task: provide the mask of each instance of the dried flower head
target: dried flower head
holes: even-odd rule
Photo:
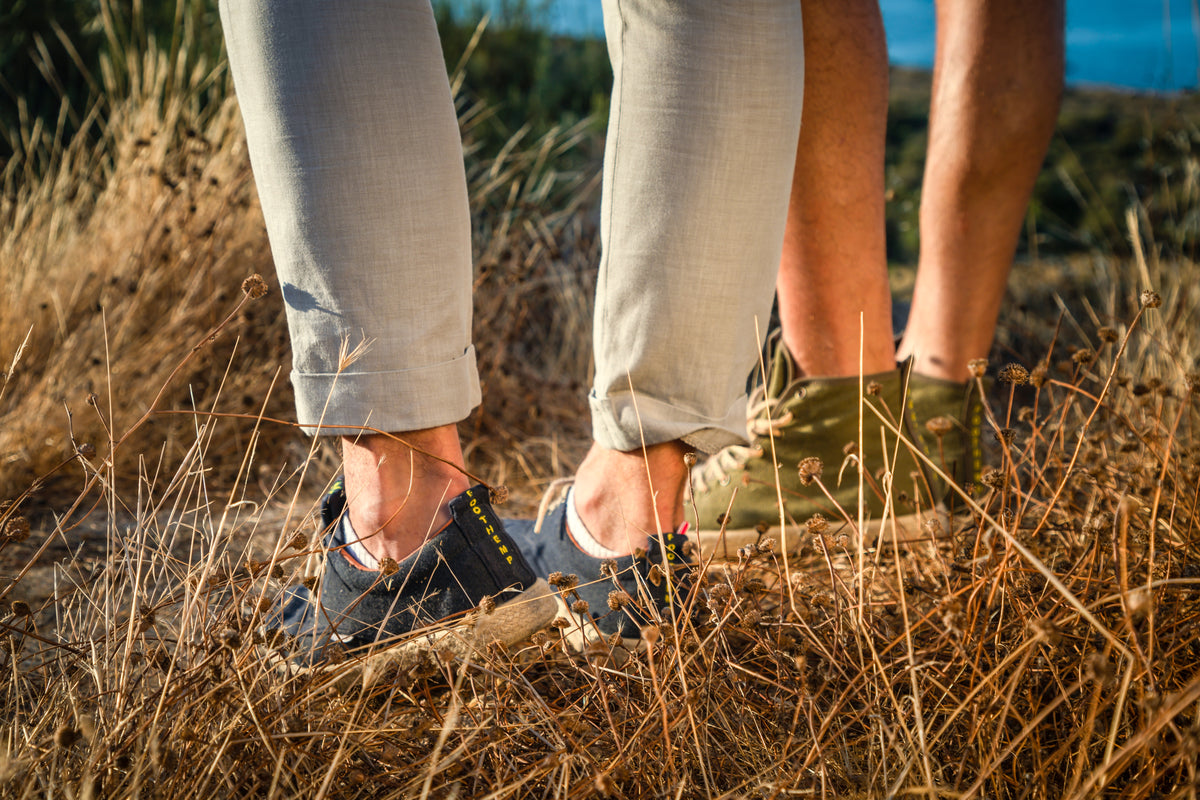
[[[811,485],[815,479],[819,479],[822,473],[823,465],[821,459],[814,457],[807,457],[799,462],[798,469],[798,473],[801,484],[805,486]]]
[[[653,564],[647,572],[647,580],[652,584],[657,587],[661,586],[665,576],[663,571],[658,564]]]
[[[479,610],[485,615],[491,615],[496,609],[496,603],[495,598],[489,595],[485,595],[479,602]]]
[[[551,627],[561,631],[571,626],[571,624],[565,617],[556,617],[551,623]]]
[[[1011,384],[1015,386],[1024,385],[1029,382],[1029,372],[1023,365],[1016,363],[1010,363],[1001,369],[998,376],[1001,381]]]
[[[255,273],[245,279],[242,283],[242,291],[253,300],[259,299],[268,293],[268,287],[265,281],[260,274]]]
[[[304,550],[308,545],[308,537],[303,533],[299,531],[295,531],[289,538],[286,545],[287,548],[295,550]]]
[[[866,385],[866,394],[872,396],[879,396],[882,391],[882,385],[876,381],[872,381]]]
[[[1117,330],[1111,327],[1103,326],[1097,330],[1097,335],[1101,342],[1106,344],[1115,343],[1121,338]]]
[[[994,468],[986,468],[981,476],[981,482],[985,485],[998,491],[1003,490],[1007,484],[1007,478],[1006,473],[1002,470]]]
[[[1075,352],[1072,356],[1072,360],[1077,366],[1084,367],[1090,365],[1095,359],[1095,353],[1090,349],[1084,348]]]
[[[579,599],[572,603],[571,608],[572,611],[577,614],[584,615],[589,612],[589,603],[585,600]]]
[[[240,634],[237,630],[230,628],[226,628],[217,633],[217,642],[221,647],[232,650],[235,650],[241,647],[242,641]]]
[[[571,573],[566,574],[558,573],[558,579],[557,583],[551,581],[551,584],[557,586],[560,590],[567,591],[575,589],[579,583],[579,579],[578,575]]]
[[[685,464],[689,469],[695,466],[697,462],[697,456],[695,452],[689,452],[684,454],[683,459]]]
[[[1046,363],[1039,363],[1031,372],[1029,380],[1030,384],[1038,388],[1042,387],[1045,382],[1048,369]]]
[[[505,485],[497,485],[489,490],[490,501],[494,505],[502,505],[508,502],[510,495],[510,489]]]
[[[968,368],[972,376],[976,378],[981,378],[985,376],[987,367],[987,363],[986,359],[973,359],[968,362]]]
[[[1141,292],[1140,301],[1143,308],[1148,308],[1155,309],[1161,307],[1162,303],[1162,299],[1160,294],[1153,290],[1148,289]]]
[[[1015,439],[1015,430],[1011,428],[1001,428],[994,433],[998,441],[1007,446],[1011,446]]]
[[[22,516],[14,516],[5,522],[3,530],[3,538],[8,541],[17,542],[22,542],[29,538],[30,532],[30,525],[28,519]]]
[[[1185,385],[1189,393],[1194,394],[1200,394],[1200,372],[1193,372],[1185,375]]]
[[[96,454],[96,449],[93,444],[85,442],[78,445],[76,451],[78,455],[84,458],[93,458]]]
[[[828,529],[828,522],[824,516],[819,513],[815,513],[806,522],[806,527],[809,533],[813,535],[819,535]]]
[[[628,592],[621,590],[610,591],[607,600],[608,608],[614,611],[618,610],[629,604],[632,599]]]
[[[65,749],[76,743],[81,737],[80,732],[68,723],[64,723],[57,728],[54,735],[54,743],[56,747]]]
[[[15,617],[26,617],[31,615],[32,611],[29,605],[23,601],[18,600],[11,603],[11,611]]]
[[[617,562],[613,559],[604,559],[600,565],[600,576],[615,579],[618,573],[617,566]]]
[[[399,566],[395,559],[386,556],[379,560],[379,570],[382,575],[387,576],[394,574],[398,571]]]
[[[648,643],[647,644],[652,645],[657,642],[661,635],[660,629],[655,625],[647,625],[641,628],[641,638]]]
[[[955,426],[953,420],[946,416],[942,415],[938,415],[927,420],[925,424],[926,430],[940,439],[942,437],[953,431]]]

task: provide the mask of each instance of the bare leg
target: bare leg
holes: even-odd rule
[[[601,544],[617,553],[628,554],[636,547],[646,547],[647,535],[677,529],[683,521],[683,500],[688,471],[682,456],[691,449],[676,441],[648,446],[645,451],[621,452],[594,444],[578,471],[576,478],[576,500],[579,513],[593,536]]]
[[[1063,78],[1063,6],[1061,0],[995,0],[981,3],[940,0],[937,5],[937,43],[927,158],[920,215],[920,260],[909,324],[899,354],[913,357],[915,372],[952,381],[966,380],[968,360],[986,356],[992,344],[996,322],[1025,210],[1057,117]]]
[[[863,372],[869,375],[895,367],[885,249],[883,175],[888,82],[886,42],[877,0],[806,0],[803,7],[806,62],[804,107],[777,287],[783,340],[803,373],[812,376],[845,376],[859,373],[860,311],[865,325]]]
[[[470,484],[462,469],[464,464],[456,426],[447,425],[424,430],[396,434],[396,439],[380,435],[341,438],[351,524],[366,548],[377,559],[388,557],[400,561],[418,549],[430,535],[450,521],[448,501],[469,488]]]

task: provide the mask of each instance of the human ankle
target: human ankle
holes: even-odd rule
[[[577,472],[574,488],[575,503],[580,517],[593,539],[608,549],[623,554],[631,554],[635,548],[646,548],[648,535],[676,529],[683,522],[683,498],[688,472],[683,457],[690,449],[679,442],[668,442],[649,446],[643,451],[616,451],[594,444]]]
[[[451,520],[448,501],[469,488],[469,481],[462,468],[463,462],[456,432],[451,425],[438,428],[389,436],[378,435],[342,440],[348,509],[351,525],[365,549],[377,559],[391,558],[399,562],[417,550],[429,537]]]

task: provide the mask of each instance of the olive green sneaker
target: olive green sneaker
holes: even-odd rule
[[[987,382],[957,382],[925,376],[915,372],[910,374],[907,397],[910,415],[910,427],[914,439],[933,464],[961,490],[969,484],[978,484],[982,473],[984,458],[981,441],[984,413],[981,392],[987,390]],[[932,470],[927,470],[936,501],[951,509],[963,505],[959,494]]]
[[[858,538],[859,481],[854,456],[858,450],[860,415],[860,378],[798,378],[795,362],[781,341],[777,341],[768,367],[768,380],[751,395],[748,417],[749,446],[729,446],[692,469],[689,509],[694,505],[701,554],[732,558],[738,549],[769,535],[788,551],[796,551],[803,542],[801,534],[817,529],[846,544]],[[870,544],[882,535],[900,542],[930,537],[923,524],[927,519],[941,519],[933,501],[934,490],[910,448],[916,440],[909,431],[910,418],[902,406],[902,371],[898,369],[865,377],[862,418],[863,499],[866,513],[861,540]],[[905,434],[902,441],[880,420],[880,416]],[[890,497],[892,510],[885,519],[885,502]],[[783,496],[783,529],[778,499]]]

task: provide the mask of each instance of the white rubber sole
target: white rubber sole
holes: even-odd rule
[[[498,606],[489,615],[477,610],[464,619],[445,625],[434,625],[376,645],[363,652],[358,652],[335,664],[328,662],[305,668],[288,662],[283,667],[293,676],[307,675],[327,682],[328,687],[343,691],[355,688],[367,689],[405,673],[443,653],[450,653],[459,658],[476,657],[494,643],[509,645],[522,641],[550,625],[558,614],[557,595],[543,579],[538,579],[534,585],[516,597]]]
[[[776,552],[796,553],[806,543],[811,542],[812,536],[804,524],[788,525],[785,530],[776,524],[762,535],[756,528],[701,531],[695,534],[702,557],[720,560],[738,560],[738,550],[766,538],[774,539]],[[863,527],[861,539],[865,546],[873,546],[881,543],[906,544],[931,540],[936,536],[948,535],[949,519],[945,509],[937,508],[926,511],[884,519],[868,519]],[[857,524],[831,519],[825,531],[827,537],[847,536],[846,546],[857,546],[859,538]],[[924,526],[931,519],[939,524],[932,532]]]

